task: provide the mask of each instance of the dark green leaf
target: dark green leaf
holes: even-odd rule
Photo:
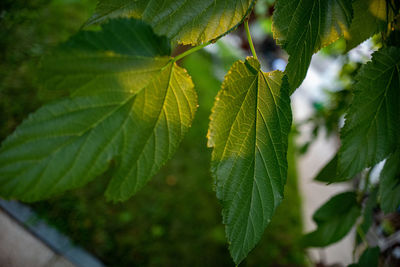
[[[373,54],[372,61],[362,67],[356,77],[357,82],[354,88],[354,99],[347,113],[346,118],[345,125],[341,132],[341,137],[342,145],[339,151],[338,168],[338,174],[345,179],[349,179],[362,170],[367,167],[371,167],[386,158],[396,147],[400,139],[400,48],[391,47],[384,48]]]
[[[316,181],[328,183],[338,182],[343,181],[337,175],[337,165],[338,157],[336,153],[335,155],[323,168],[314,179]]]
[[[388,7],[387,0],[354,0],[353,3],[354,17],[351,24],[349,31],[345,36],[346,41],[347,45],[346,49],[349,50],[355,47],[359,44],[375,34],[382,31],[386,31],[387,27],[387,22],[393,20],[393,13],[391,8],[386,8]]]
[[[372,248],[367,248],[363,253],[360,258],[358,263],[349,265],[349,267],[378,267],[379,263],[380,250],[379,247],[374,247]]]
[[[247,58],[245,62],[240,61],[236,62],[226,76],[213,108],[208,136],[208,145],[213,147],[211,167],[214,178],[217,197],[221,200],[223,208],[223,221],[226,226],[226,232],[232,257],[237,264],[243,260],[260,239],[276,208],[282,200],[287,173],[287,162],[286,157],[291,120],[290,98],[288,93],[287,80],[281,85],[283,74],[277,71],[269,73],[263,73],[257,60],[253,58]]]
[[[250,12],[254,4],[255,0],[204,0],[200,1],[194,0],[168,0],[164,1],[152,0],[99,0],[95,13],[87,23],[90,24],[102,21],[108,18],[120,16],[126,16],[141,19],[150,24],[157,34],[164,35],[175,41],[185,44],[200,44],[217,38],[237,27]]]
[[[353,192],[344,192],[333,197],[316,211],[313,216],[313,220],[317,223],[317,230],[307,234],[303,238],[303,244],[308,247],[323,247],[336,242],[343,238],[352,228],[360,214],[360,208],[356,198],[356,194]]]
[[[347,31],[350,25],[352,17],[352,10],[351,1],[347,0],[277,0],[273,17],[273,29],[274,37],[283,47],[288,53],[290,57],[286,70],[289,80],[289,84],[292,92],[299,86],[305,77],[313,54],[323,47],[324,47],[335,41]]]
[[[45,106],[34,113],[19,126],[15,132],[4,141],[0,149],[0,196],[8,198],[16,198],[26,201],[33,201],[45,198],[66,190],[82,186],[106,170],[113,160],[115,168],[106,193],[107,198],[115,201],[126,200],[141,188],[173,154],[182,138],[192,123],[197,102],[193,84],[186,71],[170,61],[168,57],[160,59],[142,56],[133,47],[129,48],[113,47],[119,44],[107,38],[126,39],[129,43],[137,41],[137,36],[130,31],[118,32],[111,36],[101,32],[81,34],[73,38],[68,46],[70,57],[66,54],[64,45],[56,55],[63,58],[55,68],[60,78],[60,87],[76,89],[74,96]],[[95,46],[93,50],[84,45],[82,50],[75,40],[81,40],[84,35],[88,42],[96,37],[106,38],[107,51],[103,51],[104,47]],[[139,33],[144,31],[142,24],[129,20],[135,26],[134,31]],[[137,66],[137,62],[146,59],[150,63]],[[126,19],[109,23],[118,25]],[[51,71],[51,65],[45,65],[44,69]],[[86,56],[92,60],[81,61]],[[164,48],[161,41],[159,52]],[[44,64],[50,64],[51,60],[47,59]],[[128,56],[121,53],[129,50]],[[144,48],[139,45],[135,45],[139,49]]]
[[[398,148],[396,152],[391,155],[387,160],[383,169],[380,176],[380,184],[379,193],[381,209],[386,213],[395,212],[400,206],[400,148]]]

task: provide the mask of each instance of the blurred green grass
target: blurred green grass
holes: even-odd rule
[[[217,60],[207,52],[201,51],[189,57],[182,63],[192,76],[199,96],[199,108],[193,125],[173,159],[159,172],[145,188],[127,202],[115,204],[106,202],[103,193],[110,176],[111,170],[81,189],[67,192],[62,195],[49,200],[35,203],[31,206],[51,224],[69,236],[73,241],[82,246],[102,260],[108,266],[233,266],[227,247],[220,213],[221,209],[212,188],[212,179],[209,172],[210,149],[206,147],[206,135],[209,114],[216,94],[220,86],[220,82],[215,76],[215,65],[220,64],[222,68],[229,67],[234,58],[225,55]],[[6,1],[0,5],[5,12],[0,22],[1,31],[0,42],[0,140],[12,131],[20,121],[45,101],[37,97],[38,91],[35,81],[35,70],[41,55],[79,29],[80,25],[88,18],[95,5],[94,1],[59,0],[53,1],[38,0],[34,1]],[[289,175],[285,193],[285,198],[267,229],[260,244],[252,251],[242,266],[306,266],[305,256],[299,244],[302,231],[301,214],[301,200],[298,193],[295,165],[295,156],[291,145],[288,156],[289,164]]]

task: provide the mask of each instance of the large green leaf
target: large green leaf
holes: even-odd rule
[[[4,141],[0,149],[0,196],[8,198],[16,198],[26,201],[33,201],[45,198],[68,189],[81,186],[104,172],[113,161],[114,169],[106,194],[107,198],[116,201],[127,199],[140,189],[158,170],[174,152],[183,136],[192,123],[197,102],[193,84],[185,70],[173,63],[167,58],[161,59],[147,58],[158,64],[136,65],[143,57],[140,51],[132,50],[127,58],[123,58],[120,48],[107,39],[109,51],[103,51],[97,44],[93,50],[88,47],[81,49],[79,45],[71,46],[69,58],[64,46],[52,56],[63,58],[55,68],[62,88],[78,87],[73,96],[42,107],[22,123],[13,134]],[[94,36],[106,38],[130,39],[117,31],[110,37],[100,32],[83,34],[78,34],[78,39],[86,35],[90,41]],[[130,42],[135,42],[141,35],[125,33],[131,37]],[[130,19],[135,31],[141,32],[139,24]],[[93,60],[81,62],[85,55]],[[44,69],[51,71],[51,65],[45,65]],[[51,60],[47,59],[43,64],[50,64]],[[78,67],[80,71],[74,70],[73,66]],[[63,74],[66,80],[60,80]]]
[[[313,54],[323,47],[335,41],[347,31],[350,25],[352,17],[352,8],[351,1],[347,0],[277,0],[273,17],[273,31],[275,40],[287,51],[290,57],[286,70],[288,76],[290,87],[292,92],[299,86],[305,77]]]
[[[354,17],[352,21],[351,26],[348,33],[345,34],[345,37],[347,45],[346,49],[349,50],[353,48],[373,35],[382,31],[386,31],[388,22],[393,19],[393,13],[392,9],[388,6],[387,0],[354,0],[353,3]]]
[[[287,171],[287,162],[286,157],[291,120],[290,100],[286,79],[281,87],[283,74],[277,71],[269,73],[263,73],[257,60],[253,58],[247,58],[245,62],[237,61],[226,76],[213,108],[208,136],[208,146],[213,147],[211,167],[214,178],[217,197],[222,202],[223,210],[223,221],[226,226],[226,232],[232,257],[237,264],[246,257],[248,253],[260,239],[276,208],[282,200]]]
[[[395,212],[399,208],[400,204],[400,148],[398,148],[395,153],[394,153],[388,158],[382,171],[380,175],[380,185],[379,189],[380,205],[382,210],[386,213]]]
[[[88,22],[88,24],[99,22],[111,17],[124,16],[132,17],[141,19],[147,22],[154,28],[156,33],[167,36],[174,41],[185,44],[200,44],[217,38],[236,28],[250,12],[253,7],[255,0],[167,0],[163,1],[155,0],[99,0],[95,13]]]
[[[351,178],[363,169],[367,167],[371,167],[387,157],[395,148],[400,139],[400,48],[391,47],[384,48],[373,54],[372,61],[363,66],[356,77],[357,82],[354,88],[354,99],[347,113],[346,118],[345,125],[341,132],[341,137],[342,145],[339,151],[338,168],[338,174],[343,178]]]
[[[336,242],[343,238],[352,228],[360,214],[360,207],[357,201],[355,192],[344,192],[333,197],[316,211],[313,216],[313,220],[317,223],[317,230],[307,234],[303,238],[303,245],[310,247],[323,247]]]

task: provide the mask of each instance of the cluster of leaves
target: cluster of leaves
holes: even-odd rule
[[[400,205],[400,189],[399,185],[400,173],[400,137],[399,133],[400,121],[400,45],[398,41],[399,31],[399,3],[392,1],[353,1],[353,21],[350,30],[350,37],[344,34],[347,44],[347,51],[359,44],[358,40],[362,40],[376,33],[380,34],[375,40],[380,48],[372,56],[371,61],[363,65],[351,62],[344,65],[341,75],[348,73],[352,82],[345,85],[343,89],[332,94],[333,105],[324,110],[320,110],[312,120],[316,122],[315,129],[323,125],[330,134],[340,130],[336,128],[342,115],[345,114],[345,125],[340,131],[341,145],[337,153],[315,178],[318,182],[331,183],[344,182],[352,180],[358,185],[355,192],[351,192],[355,201],[345,201],[348,206],[347,210],[343,213],[345,193],[334,196],[315,213],[313,218],[318,227],[315,231],[306,235],[303,240],[306,246],[322,247],[329,245],[341,239],[356,225],[358,237],[366,243],[365,236],[373,224],[374,210],[378,207],[386,214],[397,212]],[[366,249],[358,263],[351,266],[378,266],[379,247]],[[320,213],[340,215],[341,223],[337,223],[334,217],[325,223],[318,217]],[[385,164],[379,175],[379,182],[370,182],[371,171],[378,169],[381,162]],[[353,95],[349,100],[349,93]]]
[[[100,23],[100,29],[80,31],[42,60],[39,77],[44,89],[67,91],[69,96],[44,106],[28,117],[2,144],[0,151],[0,193],[2,197],[33,201],[49,197],[66,190],[82,186],[104,172],[113,164],[113,173],[105,193],[108,200],[124,201],[141,189],[146,183],[175,152],[184,135],[191,126],[197,106],[197,98],[191,78],[185,69],[177,65],[176,61],[191,52],[203,47],[233,30],[246,19],[254,5],[254,0],[225,0],[189,1],[100,0],[95,13],[85,25]],[[208,145],[213,148],[211,166],[217,197],[222,203],[224,224],[232,258],[238,265],[260,239],[276,208],[282,200],[287,173],[288,136],[291,126],[290,96],[303,81],[314,53],[344,36],[350,49],[377,32],[385,32],[399,12],[392,0],[325,0],[277,0],[273,17],[274,39],[289,53],[289,61],[285,71],[262,72],[256,56],[234,63],[226,76],[213,107],[208,134]],[[389,187],[398,179],[400,114],[399,109],[400,95],[399,90],[400,48],[392,46],[383,48],[374,54],[372,61],[361,68],[352,104],[346,115],[346,124],[342,131],[342,147],[330,168],[335,170],[329,181],[348,180],[362,170],[388,158],[384,171]],[[319,228],[305,238],[307,244],[322,246],[335,242],[347,233],[360,214],[359,202],[353,191],[333,197],[313,216]],[[194,49],[171,58],[172,47],[178,44],[196,45]],[[366,20],[372,27],[364,27]]]

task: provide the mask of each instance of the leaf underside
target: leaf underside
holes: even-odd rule
[[[15,198],[26,201],[34,201],[52,196],[65,190],[82,186],[106,170],[111,161],[115,161],[115,168],[106,192],[107,199],[117,201],[126,200],[141,188],[173,154],[182,138],[192,123],[197,102],[193,84],[186,71],[173,63],[166,57],[153,58],[157,55],[165,55],[168,51],[157,36],[153,36],[160,45],[159,49],[150,52],[154,39],[150,38],[152,32],[138,35],[131,32],[139,33],[151,29],[129,18],[111,21],[107,27],[116,28],[115,35],[107,37],[130,40],[126,43],[121,42],[119,47],[114,47],[117,43],[109,39],[99,40],[108,36],[102,32],[78,34],[43,62],[44,79],[48,74],[47,86],[53,85],[59,89],[74,88],[72,96],[44,106],[27,118],[3,143],[0,149],[0,193],[2,197]],[[145,51],[136,49],[138,40],[150,49]],[[130,26],[131,31],[125,32],[123,25]],[[148,42],[141,37],[148,36]]]
[[[384,48],[373,54],[372,61],[362,67],[356,77],[357,82],[354,87],[354,98],[352,104],[347,112],[345,124],[341,132],[341,137],[342,145],[339,151],[338,166],[338,175],[345,179],[349,179],[365,168],[373,166],[381,161],[394,151],[399,143],[400,135],[400,48],[391,47]]]
[[[157,34],[166,36],[175,42],[186,44],[192,44],[196,45],[204,43],[226,34],[238,26],[251,11],[256,0],[204,0],[200,1],[194,0],[168,0],[164,1],[154,0],[99,0],[95,13],[86,24],[93,24],[111,18],[120,16],[137,18],[143,20],[151,25]]]
[[[282,72],[263,73],[257,60],[253,58],[247,58],[245,62],[239,61],[234,64],[226,76],[213,108],[208,135],[208,145],[213,148],[211,166],[217,197],[222,202],[223,210],[223,222],[226,226],[226,232],[231,254],[236,264],[240,263],[260,239],[276,208],[282,200],[287,171],[287,162],[286,157],[291,120],[290,100],[287,86],[281,86],[283,76]]]
[[[317,0],[278,0],[275,6],[275,10],[273,16],[273,29],[274,39],[289,53],[289,60],[285,71],[288,76],[289,84],[292,92],[299,87],[306,75],[313,53],[335,41],[345,33],[350,26],[352,15],[352,1],[346,0],[327,0],[323,1]]]

